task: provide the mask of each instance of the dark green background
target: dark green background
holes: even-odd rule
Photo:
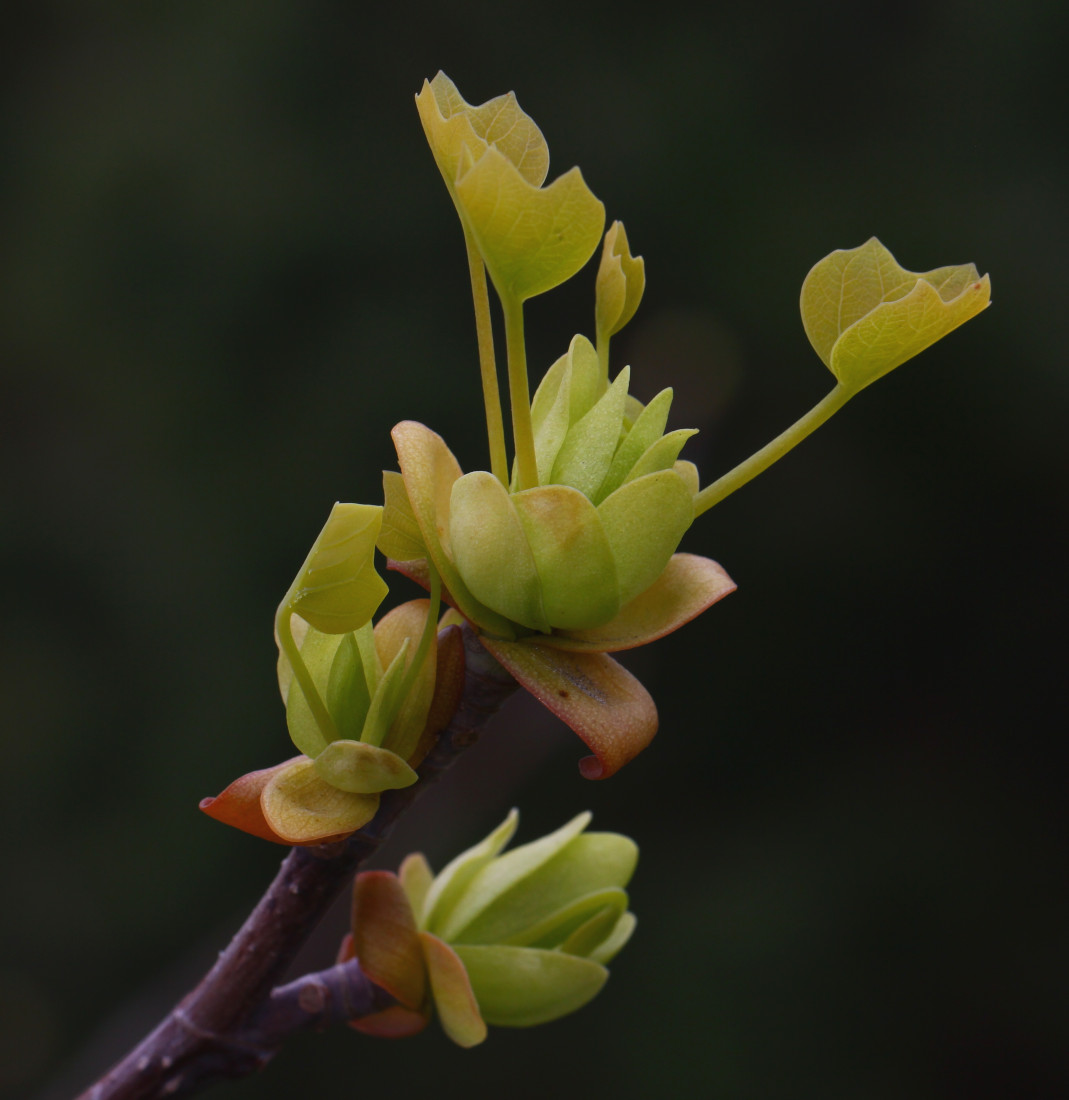
[[[703,430],[687,450],[711,480],[787,425],[829,389],[830,377],[805,343],[795,306],[802,277],[820,256],[876,234],[913,270],[972,260],[993,276],[994,308],[869,391],[779,467],[696,523],[683,548],[717,557],[738,581],[738,594],[630,662],[660,704],[661,735],[640,759],[604,785],[578,777],[579,742],[529,701],[516,699],[444,788],[419,805],[383,862],[422,847],[437,866],[520,805],[525,840],[589,806],[597,826],[629,832],[643,848],[632,896],[640,927],[600,998],[575,1018],[458,1052],[435,1030],[400,1045],[341,1031],[296,1040],[262,1076],[212,1096],[693,1097],[739,1100],[1041,1100],[1069,1095],[1064,712],[1067,168],[1064,135],[1065,14],[1055,2],[710,5],[698,16],[665,4],[375,5],[285,0],[128,5],[24,0],[9,6],[0,47],[0,269],[3,861],[0,1068],[13,1093],[59,1100],[84,1086],[159,1016],[215,955],[270,877],[281,853],[198,815],[197,799],[290,752],[274,681],[271,614],[335,498],[376,502],[394,421],[419,418],[446,435],[466,468],[486,463],[461,234],[417,122],[412,95],[441,66],[474,103],[513,87],[548,136],[555,174],[575,163],[647,260],[650,287],[638,318],[615,343],[616,366],[632,362],[639,397],[675,385],[673,425]],[[532,368],[541,371],[591,319],[592,271],[528,309]],[[305,958],[311,968],[329,963],[344,921],[339,911]]]

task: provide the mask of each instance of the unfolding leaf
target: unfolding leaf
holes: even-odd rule
[[[622,895],[622,900],[617,896],[611,904],[605,905],[593,912],[592,916],[575,927],[559,945],[557,949],[565,953],[589,958],[613,933],[626,911],[627,897],[623,891],[606,891],[587,900],[591,901],[602,896]]]
[[[657,394],[639,414],[625,437],[620,443],[605,478],[593,499],[596,504],[612,493],[627,479],[635,464],[663,435],[673,398],[673,389],[667,388]]]
[[[383,743],[385,747],[406,760],[412,756],[425,728],[435,689],[437,658],[437,638],[432,636],[419,670],[402,700]],[[421,599],[406,602],[393,609],[376,624],[374,634],[378,654],[383,664],[388,668],[407,641],[406,671],[415,658],[426,624],[431,605],[429,600]]]
[[[602,939],[609,934],[617,918],[626,910],[628,898],[624,889],[609,887],[563,901],[558,909],[550,910],[547,899],[540,900],[522,886],[491,906],[451,941],[455,944],[478,943],[506,943],[518,946],[532,946],[550,949],[559,948],[575,932],[604,910],[610,910],[614,917],[604,930]],[[584,951],[572,950],[572,954],[584,954]]]
[[[623,890],[633,874],[638,855],[637,847],[631,839],[616,833],[582,833],[553,848],[534,849],[529,855],[524,846],[504,854],[478,874],[469,886],[464,905],[458,905],[452,916],[452,927],[443,933],[452,943],[511,943],[549,947],[558,946],[566,935],[604,905],[616,905],[621,914],[627,907],[627,898]]]
[[[310,627],[292,633],[299,646],[300,656],[320,697],[324,699],[328,697],[332,671],[339,651],[352,635],[327,634]],[[328,745],[328,737],[322,729],[309,705],[300,681],[291,674],[285,696],[287,727],[294,745],[309,757],[316,757]],[[358,664],[340,668],[335,684],[335,694],[352,691],[356,693],[349,701],[359,710],[361,696],[366,696],[366,689],[353,681],[363,680],[363,671]],[[363,717],[347,706],[341,709],[347,723],[344,733],[352,735],[351,721],[356,721],[362,727]],[[283,663],[288,667],[289,663],[284,650],[280,650],[280,670]],[[295,617],[290,621],[295,625],[300,621]]]
[[[575,731],[595,754],[580,761],[580,772],[588,779],[606,779],[646,747],[657,732],[658,722],[655,704],[642,684],[619,664],[602,652],[571,652],[551,647],[543,642],[508,642],[482,635],[479,640],[520,684]]]
[[[464,945],[455,948],[477,997],[481,1017],[490,1025],[524,1027],[544,1023],[568,1014],[583,1006],[599,992],[608,977],[607,969],[594,961],[555,951],[500,945],[487,946]]]
[[[542,189],[528,182],[507,157],[491,146],[456,183],[456,198],[499,294],[512,301],[522,301],[552,289],[569,279],[587,262],[598,244],[604,222],[604,207],[587,186],[578,168],[572,169]]]
[[[635,929],[637,921],[633,913],[626,912],[619,919],[611,934],[597,947],[590,952],[589,957],[596,962],[606,966],[626,944],[629,940]]]
[[[409,641],[406,639],[381,679],[372,698],[362,735],[363,741],[374,746],[382,746],[402,701]]]
[[[425,901],[422,924],[428,931],[437,932],[440,925],[449,919],[453,908],[463,894],[473,876],[502,851],[514,835],[519,819],[518,812],[513,808],[502,823],[480,842],[454,858],[436,877]]]
[[[317,630],[331,634],[344,633],[355,630],[371,619],[389,589],[374,569],[373,555],[381,524],[382,507],[337,502],[281,606],[298,612],[302,618]]]
[[[631,838],[612,832],[583,832],[550,859],[532,869],[524,879],[498,898],[493,907],[482,914],[479,923],[485,918],[484,930],[490,930],[491,921],[503,920],[498,929],[503,929],[506,918],[514,927],[520,922],[540,913],[553,913],[570,901],[602,890],[623,889],[633,876],[638,858],[638,847]],[[486,943],[489,937],[484,932],[479,937]],[[508,908],[513,912],[506,917]]]
[[[620,440],[630,375],[630,369],[625,367],[593,407],[572,426],[559,450],[553,467],[552,482],[572,486],[592,499],[604,480]]]
[[[685,442],[698,433],[696,429],[678,429],[663,436],[652,444],[636,462],[625,478],[626,482],[637,480],[648,474],[672,469]]]
[[[536,124],[520,107],[514,93],[498,96],[479,106],[468,104],[448,77],[440,71],[431,81],[425,81],[422,90],[416,97],[417,108],[432,152],[445,181],[451,192],[466,153],[474,162],[491,144],[511,161],[523,177],[536,187],[541,185],[548,171],[549,153],[545,140]]]
[[[585,337],[578,335],[572,339],[568,351],[549,368],[538,387],[532,402],[532,428],[535,440],[536,458],[540,484],[550,484],[555,462],[570,428],[590,411],[601,393],[600,371],[596,350]]]
[[[593,816],[588,812],[578,814],[565,825],[548,835],[487,861],[467,880],[464,891],[449,913],[436,921],[435,930],[442,938],[454,943],[476,917],[503,894],[515,886],[556,855],[585,829]]]
[[[426,898],[435,877],[423,853],[411,853],[402,862],[398,872],[398,877],[407,897],[417,923],[421,923]]]
[[[855,392],[912,357],[984,309],[990,302],[990,281],[986,275],[981,278],[973,264],[937,268],[927,272],[911,272],[899,266],[889,251],[874,237],[855,249],[835,251],[814,266],[803,283],[800,302],[803,324],[811,344],[841,384]]]
[[[735,590],[736,586],[720,565],[708,558],[678,552],[671,559],[658,579],[647,589],[624,606],[611,621],[596,629],[551,635],[539,641],[547,647],[596,652],[615,652],[645,645],[678,629],[723,597]]]
[[[372,628],[368,622],[359,631],[340,636],[330,667],[324,698],[329,712],[334,721],[339,737],[360,740],[370,703],[372,690],[362,658],[359,637],[362,632],[370,635]],[[287,720],[293,737],[293,729],[298,713],[294,706],[287,706]],[[305,705],[300,717],[305,721],[315,721]],[[308,755],[318,755],[313,753],[294,738],[296,744]],[[374,670],[370,681],[374,683],[377,678]],[[306,645],[300,652],[305,657]],[[299,684],[293,691],[301,691]],[[317,674],[313,672],[313,680],[317,679]]]

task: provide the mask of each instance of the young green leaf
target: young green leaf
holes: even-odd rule
[[[359,683],[349,697],[339,716],[346,723],[340,731],[337,724],[324,728],[316,709],[316,700],[327,700],[329,714],[330,680],[339,650],[351,641],[352,635],[327,634],[310,627],[301,632],[299,658],[307,675],[292,677],[286,695],[286,722],[292,741],[299,751],[311,757],[316,757],[339,732],[351,737],[353,723],[357,722],[362,729],[364,714],[354,714],[352,708],[359,710],[361,704]],[[346,666],[344,658],[336,682],[335,693],[344,686],[347,692],[354,682],[364,679],[362,669]],[[310,701],[301,682],[307,680],[314,698]]]
[[[599,503],[627,480],[634,466],[648,449],[662,438],[673,398],[673,389],[667,388],[659,392],[638,415],[614,455],[608,472],[594,499],[594,503]]]
[[[528,628],[548,632],[550,628],[543,608],[541,583],[533,554],[511,496],[496,478],[484,471],[476,471],[462,476],[454,483],[451,496],[449,533],[454,560],[472,593],[477,599]]]
[[[379,794],[360,794],[343,791],[323,780],[317,773],[312,760],[298,759],[273,775],[261,793],[261,805],[267,825],[283,842],[298,845],[315,844],[354,832],[373,818],[379,806]]]
[[[683,480],[672,470],[662,470],[626,483],[603,501],[596,509],[616,567],[621,606],[638,596],[662,574],[694,517],[693,499]],[[650,524],[649,516],[656,516],[658,522]]]
[[[358,740],[340,739],[330,743],[314,761],[317,774],[332,786],[344,791],[360,794],[375,794],[387,790],[404,788],[415,783],[418,777],[414,770],[402,759],[391,751]]]
[[[577,815],[552,833],[489,860],[466,882],[464,892],[447,918],[438,922],[435,930],[443,939],[452,942],[489,906],[568,846],[588,825],[593,815],[587,811]]]
[[[426,81],[416,99],[417,108],[435,160],[451,193],[466,154],[474,161],[491,145],[514,164],[522,177],[536,187],[542,184],[548,172],[549,152],[544,138],[534,121],[520,108],[514,93],[498,96],[479,106],[468,104],[460,94],[455,85],[444,73],[440,72],[430,81]]]
[[[631,369],[625,367],[605,392],[587,413],[572,426],[561,446],[553,466],[552,482],[572,486],[591,499],[605,478],[620,440]]]
[[[439,1020],[448,1037],[462,1047],[467,1048],[485,1041],[487,1029],[465,965],[451,947],[435,936],[422,930],[419,937],[424,956],[427,974]]]
[[[588,498],[577,490],[565,485],[550,485],[513,494],[510,499],[519,517],[541,581],[543,606],[547,620],[559,629],[584,629],[604,623],[615,615],[620,605],[616,568],[611,547],[599,520],[598,512]]]
[[[382,519],[382,508],[378,506],[336,503],[295,580],[282,603],[282,607],[296,612],[315,629],[328,634],[341,634],[356,630],[371,618],[389,590],[374,568],[373,557]]]
[[[435,878],[425,898],[421,917],[423,927],[436,934],[441,924],[448,921],[454,907],[463,896],[472,878],[507,846],[515,832],[519,819],[518,810],[512,809],[502,823],[480,842],[454,858]]]
[[[591,257],[601,236],[604,219],[604,207],[587,186],[578,168],[573,168],[543,189],[530,184],[507,157],[491,146],[460,178],[456,186],[456,197],[500,296],[520,302],[556,287],[574,275]]]
[[[456,947],[455,952],[463,964],[477,998],[482,1018],[490,1025],[524,1027],[547,1022],[576,1011],[596,995],[607,980],[608,972],[600,963],[561,952],[502,945],[465,945]]]
[[[803,283],[800,304],[804,329],[815,350],[844,388],[853,393],[859,390],[917,354],[990,305],[990,281],[986,275],[981,278],[973,264],[944,267],[916,274],[899,266],[892,255],[874,236],[856,249],[834,251],[813,267]]]
[[[397,561],[407,561],[423,559],[429,556],[401,474],[395,471],[383,471],[384,503],[382,524],[377,543],[378,548],[385,557]]]
[[[341,636],[332,660],[324,698],[328,712],[334,720],[339,737],[359,741],[370,704],[374,681],[374,670],[371,685],[363,663],[358,637],[363,632],[372,633],[371,623],[367,623],[360,631]],[[315,680],[316,676],[302,650],[302,654]],[[288,707],[286,719],[293,725]],[[311,756],[317,755],[302,749]]]

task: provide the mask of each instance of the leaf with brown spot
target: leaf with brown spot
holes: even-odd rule
[[[605,653],[568,651],[553,648],[543,643],[511,642],[480,636],[480,641],[520,684],[575,731],[596,755],[580,760],[580,772],[588,779],[607,778],[647,746],[657,731],[658,721],[655,704],[643,685],[630,673]]]

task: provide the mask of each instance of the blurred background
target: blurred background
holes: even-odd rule
[[[97,1077],[198,978],[259,896],[284,853],[199,815],[197,800],[290,753],[274,676],[273,611],[335,499],[378,502],[393,422],[419,418],[446,436],[466,469],[487,462],[461,231],[421,133],[412,96],[441,67],[473,103],[513,88],[549,139],[553,176],[576,163],[647,262],[648,293],[636,320],[614,342],[614,368],[631,362],[638,396],[676,387],[672,426],[702,429],[686,450],[711,481],[792,422],[830,389],[831,379],[804,339],[795,302],[806,270],[826,253],[878,235],[911,270],[969,261],[992,273],[994,308],[869,390],[784,462],[695,524],[683,547],[721,560],[740,589],[693,624],[629,659],[660,705],[661,734],[640,759],[604,785],[580,779],[576,737],[526,699],[515,698],[443,787],[422,801],[379,860],[388,867],[417,847],[438,867],[520,805],[523,841],[590,807],[597,827],[629,832],[643,849],[631,896],[640,927],[602,995],[579,1015],[532,1032],[495,1031],[481,1050],[457,1051],[434,1029],[400,1047],[342,1030],[295,1040],[263,1075],[210,1093],[259,1100],[295,1095],[579,1096],[956,1100],[1069,1096],[1067,824],[1064,771],[1067,343],[1064,270],[1069,184],[1064,136],[1066,17],[1054,2],[709,5],[700,13],[624,2],[375,6],[317,0],[129,5],[15,0],[0,47],[0,496],[3,890],[0,924],[0,1079],[6,1095],[63,1100]],[[528,308],[531,371],[540,373],[592,319],[593,269]],[[304,955],[305,969],[329,964],[346,918],[339,908]],[[417,594],[397,578],[393,601]]]

